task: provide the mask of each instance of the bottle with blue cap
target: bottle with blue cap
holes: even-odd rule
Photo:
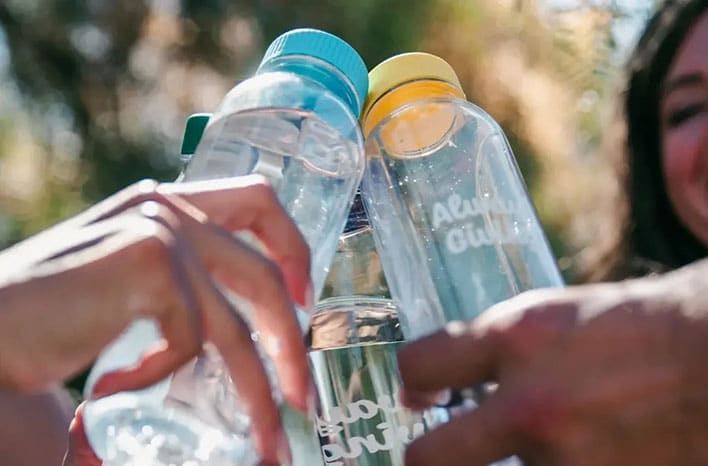
[[[207,120],[198,138],[185,134],[187,150],[199,138],[195,152],[181,176],[182,181],[206,180],[260,173],[270,181],[281,203],[300,229],[312,251],[311,267],[314,299],[318,297],[364,168],[363,139],[358,124],[358,117],[368,90],[368,75],[363,61],[354,49],[336,36],[312,29],[298,29],[280,36],[268,48],[255,76],[235,86]],[[88,403],[85,413],[85,424],[90,444],[105,464],[166,466],[173,464],[250,466],[255,460],[247,434],[248,420],[241,418],[232,398],[212,397],[230,387],[216,358],[204,357],[192,362],[165,381],[136,392],[121,393]],[[159,330],[151,322],[141,321],[132,328],[100,357],[87,386],[105,372],[134,364],[143,352],[159,338]],[[307,440],[310,427],[301,422],[289,431],[299,429],[297,439]],[[304,311],[297,311],[304,330],[310,318]],[[285,427],[296,423],[285,414]],[[228,416],[223,416],[226,405],[233,406]]]
[[[297,29],[279,36],[268,48],[254,76],[236,86],[227,94],[211,117],[195,154],[185,172],[184,181],[202,180],[259,173],[270,182],[280,202],[299,228],[311,250],[311,277],[315,302],[320,295],[353,199],[363,174],[365,163],[363,144],[358,119],[368,92],[368,72],[362,59],[350,45],[334,35],[314,29]],[[322,464],[313,424],[283,404],[281,412],[285,429],[289,437],[295,464]],[[303,332],[309,327],[309,313],[297,310]],[[238,308],[248,313],[248,303],[239,303]],[[235,411],[223,409],[231,403],[225,399],[221,412]],[[277,386],[274,395],[279,398]]]
[[[184,181],[202,180],[258,173],[268,179],[281,203],[299,228],[311,250],[311,277],[315,302],[320,295],[353,199],[363,174],[365,163],[362,137],[358,119],[368,92],[368,72],[362,59],[351,46],[334,35],[314,29],[297,29],[279,36],[268,48],[254,76],[236,86],[227,94],[211,117],[196,152],[185,172]],[[281,411],[292,449],[294,464],[322,464],[312,421],[303,419],[284,404]],[[310,317],[308,313],[297,310],[303,332],[308,328]],[[239,303],[238,308],[248,313],[248,303]],[[220,411],[235,411],[223,409],[230,401],[225,399]],[[274,395],[279,398],[277,386]]]
[[[341,232],[364,169],[363,140],[357,121],[368,91],[368,73],[363,60],[351,46],[334,35],[314,29],[297,29],[279,36],[268,48],[255,76],[235,86],[225,97],[209,121],[203,137],[185,174],[184,180],[201,180],[260,173],[269,180],[283,206],[300,229],[312,251],[312,278],[315,300],[320,293]],[[299,315],[304,330],[308,320],[307,315]]]

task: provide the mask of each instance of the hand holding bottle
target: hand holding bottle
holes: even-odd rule
[[[305,410],[310,383],[301,334],[293,308],[293,301],[308,308],[312,301],[309,280],[309,250],[297,228],[284,211],[270,187],[258,175],[201,183],[161,184],[145,181],[124,190],[79,215],[0,254],[0,355],[0,387],[28,392],[68,377],[84,367],[133,320],[144,316],[158,321],[164,338],[160,346],[151,349],[136,366],[105,375],[94,387],[95,396],[141,387],[157,381],[200,352],[205,339],[218,347],[252,416],[256,441],[264,457],[275,460],[284,437],[265,371],[251,340],[251,332],[218,287],[228,288],[250,301],[258,312],[254,322],[271,357],[275,360],[284,396],[296,407]],[[231,231],[250,230],[266,245],[270,258],[262,255],[232,236]]]
[[[705,358],[708,335],[708,308],[703,294],[708,284],[707,260],[664,276],[621,283],[529,292],[493,307],[469,323],[450,323],[446,330],[412,343],[398,354],[405,388],[417,394],[434,392],[446,388],[459,388],[486,382],[498,382],[498,389],[476,409],[457,418],[413,443],[407,451],[407,466],[438,465],[485,465],[516,453],[526,464],[561,465],[567,466],[639,464],[653,466],[676,464],[707,464],[708,452],[704,439],[708,433]]]

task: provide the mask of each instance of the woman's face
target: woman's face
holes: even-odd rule
[[[704,244],[708,246],[708,13],[704,13],[689,31],[674,60],[664,81],[660,103],[663,158],[662,163],[669,197],[673,207],[682,223]]]

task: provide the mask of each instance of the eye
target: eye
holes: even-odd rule
[[[688,105],[670,113],[667,120],[669,128],[673,128],[679,126],[688,120],[696,116],[707,109],[708,105],[705,103],[695,103],[697,104]]]

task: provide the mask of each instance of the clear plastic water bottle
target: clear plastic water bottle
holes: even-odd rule
[[[393,296],[401,311],[400,317],[406,339],[413,339],[437,330],[450,321],[472,319],[492,305],[528,289],[562,286],[562,279],[506,138],[498,124],[482,109],[466,101],[455,71],[441,58],[423,53],[397,55],[371,70],[369,95],[362,117],[368,165],[361,189]]]
[[[412,53],[393,57],[374,68],[370,74],[370,91],[361,119],[366,140],[367,170],[361,188],[393,297],[400,309],[400,319],[406,339],[414,339],[437,330],[450,321],[472,319],[491,306],[528,289],[562,286],[563,282],[507,140],[498,124],[484,110],[466,101],[456,73],[444,60],[430,54]],[[450,411],[473,408],[485,389],[475,387],[455,395],[462,404]],[[516,456],[494,466],[521,464]]]
[[[340,239],[323,295],[325,299],[318,304],[312,318],[308,341],[309,357],[319,397],[316,426],[325,465],[358,466],[403,466],[405,446],[414,439],[448,418],[445,409],[434,408],[422,414],[405,409],[399,402],[400,377],[397,361],[397,350],[403,343],[397,308],[391,299],[370,227],[358,195],[343,234]]]
[[[355,192],[360,182],[365,165],[363,142],[358,120],[368,89],[368,74],[364,62],[348,44],[330,34],[310,29],[300,29],[284,34],[270,45],[254,78],[238,85],[227,95],[211,119],[196,154],[185,173],[185,180],[199,180],[256,173],[265,176],[272,185],[279,200],[301,231],[311,250],[311,268],[314,299],[319,297]],[[313,465],[321,462],[313,423],[282,402],[281,414],[296,465]],[[239,411],[232,398],[223,397],[220,410],[227,418]],[[303,331],[307,329],[310,316],[302,312],[297,312]],[[228,374],[220,385],[222,391],[233,391]],[[218,368],[218,362],[212,361],[208,364]],[[239,309],[248,309],[243,303]]]
[[[211,118],[195,155],[185,173],[185,181],[200,180],[257,173],[268,178],[280,201],[302,232],[312,252],[312,277],[315,299],[319,296],[340,234],[346,221],[348,211],[364,170],[363,141],[358,123],[358,117],[368,90],[368,78],[366,66],[354,49],[336,36],[314,29],[298,29],[282,35],[270,45],[254,77],[238,85],[229,92]],[[302,321],[305,330],[308,318]]]
[[[230,435],[217,410],[219,400],[207,391],[210,382],[209,371],[195,361],[191,361],[169,378],[146,389],[119,394],[87,403],[84,415],[85,430],[92,447],[106,466],[129,466],[182,464],[186,460],[192,460],[194,465],[254,465],[257,461],[256,453],[246,439]],[[94,366],[86,384],[86,397],[90,396],[92,387],[100,376],[110,371],[136,363],[147,345],[157,340],[160,336],[158,326],[151,320],[144,319],[133,322],[114,343],[104,350]],[[183,164],[187,164],[192,156],[209,118],[209,114],[194,114],[187,119],[180,154]]]
[[[358,125],[358,116],[367,92],[368,80],[365,64],[350,46],[336,37],[320,31],[304,29],[286,33],[271,44],[255,76],[232,89],[209,120],[195,154],[184,171],[183,181],[203,180],[259,173],[270,179],[280,201],[302,231],[312,251],[312,275],[315,298],[320,290],[364,167],[363,140]],[[252,465],[252,451],[245,435],[234,435],[234,416],[225,419],[222,412],[230,398],[193,397],[170,406],[166,401],[175,390],[173,382],[181,372],[187,371],[184,385],[194,393],[202,391],[205,382],[212,387],[202,393],[222,393],[230,387],[217,358],[206,356],[199,358],[170,378],[143,390],[121,393],[89,403],[86,409],[86,430],[93,448],[104,461],[110,451],[128,458],[150,455],[148,465],[190,464],[196,466],[221,463],[222,458],[240,466]],[[111,370],[134,364],[144,351],[159,340],[159,330],[152,321],[142,320],[135,323],[101,356],[91,375],[88,392],[99,376]],[[309,318],[300,312],[298,316],[305,327]],[[214,380],[227,382],[213,386]]]

